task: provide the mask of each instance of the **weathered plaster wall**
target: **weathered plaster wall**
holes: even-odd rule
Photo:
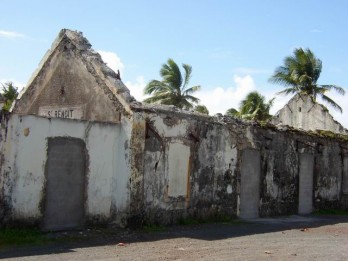
[[[320,148],[316,152],[314,176],[315,196],[314,194],[315,204],[319,207],[325,207],[329,203],[334,205],[330,207],[337,208],[340,204],[341,193],[342,191],[343,158],[342,156],[343,152],[341,146],[343,145],[334,141],[329,140],[324,143],[320,143]]]
[[[131,113],[129,107],[129,102],[135,101],[116,73],[109,68],[102,60],[99,54],[92,49],[90,44],[87,39],[83,37],[82,33],[63,29],[61,31],[49,50],[42,60],[37,70],[33,75],[27,86],[18,97],[19,99],[14,105],[13,112],[19,114],[28,114],[44,116],[51,118],[56,117],[108,122],[120,122],[120,115],[127,116]]]
[[[244,150],[251,149],[259,151],[261,156],[261,164],[259,216],[267,216],[297,214],[299,210],[299,178],[301,154],[306,153],[314,156],[313,168],[313,190],[312,194],[313,210],[323,208],[346,208],[342,194],[342,184],[344,176],[342,149],[348,146],[347,139],[330,137],[289,128],[277,128],[271,125],[263,126],[252,123],[244,123],[228,117],[206,117],[188,113],[183,113],[167,110],[146,108],[136,113],[141,115],[142,123],[146,122],[146,134],[142,133],[141,138],[145,144],[144,151],[144,159],[134,163],[143,169],[143,188],[144,205],[138,204],[139,212],[143,212],[142,218],[147,222],[172,223],[183,217],[207,218],[222,215],[234,216],[239,215],[241,179],[241,156]],[[140,193],[137,198],[142,198]]]
[[[255,146],[261,153],[261,173],[260,196],[260,215],[265,216],[292,213],[297,213],[298,195],[298,173],[299,163],[296,140],[289,137],[283,133],[272,130],[254,127],[251,134],[253,138]]]
[[[38,223],[42,217],[42,200],[45,195],[45,168],[47,153],[47,137],[72,137],[81,139],[85,142],[88,154],[86,207],[87,219],[91,222],[112,222],[134,226],[141,226],[144,222],[168,224],[176,222],[181,218],[190,217],[204,219],[227,216],[240,216],[241,179],[242,171],[241,156],[245,150],[251,149],[260,153],[260,168],[259,201],[257,213],[262,217],[278,215],[297,214],[299,210],[299,179],[301,153],[313,155],[313,191],[312,195],[313,209],[330,208],[347,209],[348,143],[344,137],[329,137],[313,133],[290,129],[280,129],[270,125],[264,127],[254,123],[248,123],[227,117],[210,117],[170,110],[138,108],[134,112],[132,122],[125,119],[119,124],[111,124],[61,119],[51,119],[29,116],[12,115],[8,123],[6,140],[3,144],[3,151],[6,156],[2,168],[1,185],[2,216],[9,220],[24,220]]]
[[[347,208],[343,204],[342,200],[343,160],[342,154],[344,150],[348,145],[348,139],[338,139],[292,129],[283,130],[279,130],[269,127],[258,127],[253,129],[253,137],[255,144],[259,144],[259,149],[261,150],[262,164],[260,211],[261,216],[275,215],[294,214],[298,213],[299,186],[300,154],[307,153],[314,156],[313,177],[313,191],[312,196],[314,209],[329,208]]]
[[[330,115],[329,111],[322,105],[313,102],[311,97],[304,95],[295,95],[274,117],[271,122],[276,125],[278,124],[287,125],[297,128],[300,128],[306,130],[325,130],[343,134],[348,134],[348,131]]]
[[[132,124],[130,144],[130,163],[131,167],[130,186],[130,215],[128,220],[128,224],[133,227],[138,227],[143,225],[144,213],[144,151],[145,141],[144,143],[146,128],[145,118],[143,114],[133,114],[132,120]]]
[[[342,192],[341,203],[343,208],[348,209],[348,148],[346,147],[344,148],[342,148],[342,159],[343,163],[342,166],[343,171],[342,172]]]
[[[232,216],[237,214],[238,188],[237,174],[238,170],[238,147],[243,148],[248,141],[246,137],[247,132],[243,125],[218,123],[213,118],[192,114],[158,110],[154,111],[149,110],[145,112],[137,112],[146,124],[146,133],[142,137],[144,144],[144,158],[142,162],[135,162],[139,165],[143,164],[143,195],[144,199],[143,216],[144,221],[162,223],[172,223],[183,217],[189,216],[199,218],[208,218],[227,215]]]
[[[131,129],[129,122],[124,120],[119,124],[94,123],[86,121],[80,121],[61,119],[50,119],[32,116],[24,116],[12,115],[7,125],[7,134],[4,146],[5,160],[2,170],[3,193],[2,206],[5,210],[4,217],[6,221],[13,221],[17,220],[38,223],[42,217],[42,205],[45,195],[45,166],[47,158],[47,137],[71,137],[78,138],[84,141],[86,145],[88,157],[86,193],[86,200],[85,209],[87,222],[111,222],[124,223],[129,211],[129,180],[130,176],[129,155],[129,144]]]

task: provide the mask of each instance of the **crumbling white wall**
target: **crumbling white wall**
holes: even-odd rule
[[[172,113],[163,111],[154,113],[144,112],[146,120],[147,134],[145,139],[144,164],[144,186],[145,206],[147,218],[155,222],[166,223],[171,223],[185,215],[195,216],[199,218],[209,218],[219,213],[232,215],[237,212],[237,179],[236,175],[238,158],[237,135],[230,131],[227,125],[211,122],[211,118],[185,113]],[[239,142],[247,142],[242,133]]]
[[[276,114],[272,120],[272,123],[276,125],[280,124],[283,125],[288,125],[296,128],[300,128],[306,130],[324,130],[344,134],[348,134],[348,131],[330,115],[329,111],[323,106],[317,103],[313,102],[312,98],[307,95],[296,95]]]
[[[82,139],[86,145],[88,157],[88,163],[86,176],[87,180],[87,197],[85,206],[87,218],[93,221],[110,221],[111,216],[117,222],[127,214],[129,202],[129,195],[128,186],[130,171],[128,159],[128,152],[131,127],[128,121],[124,119],[118,124],[112,124],[54,118],[50,119],[32,116],[26,116],[12,115],[8,123],[7,135],[4,147],[5,160],[2,170],[4,196],[4,202],[11,211],[11,220],[39,220],[43,214],[40,205],[45,194],[45,166],[47,158],[47,137],[72,137]]]

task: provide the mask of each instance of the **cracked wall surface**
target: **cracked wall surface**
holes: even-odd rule
[[[275,128],[259,127],[254,129],[254,139],[263,146],[260,147],[262,159],[262,178],[260,208],[260,212],[261,216],[275,215],[294,214],[298,214],[299,186],[300,155],[304,153],[310,154],[314,156],[313,177],[313,190],[312,195],[313,207],[313,211],[324,208],[337,209],[347,209],[348,205],[344,201],[344,193],[342,191],[342,182],[346,182],[346,178],[341,175],[344,173],[343,165],[345,158],[344,151],[348,144],[346,135],[338,138],[292,129],[280,130]]]
[[[344,149],[347,145],[347,136],[328,135],[298,130],[291,128],[278,128],[273,125],[265,126],[250,122],[242,122],[236,119],[221,116],[213,117],[207,117],[192,113],[187,113],[170,108],[166,110],[158,106],[146,106],[135,109],[146,123],[144,158],[139,164],[143,164],[143,187],[144,193],[143,222],[172,223],[186,217],[192,217],[201,219],[222,216],[239,216],[240,210],[241,168],[240,162],[243,151],[250,149],[260,152],[260,167],[261,173],[258,212],[261,217],[269,216],[295,214],[299,213],[299,187],[300,157],[304,152],[314,156],[313,171],[313,188],[312,194],[313,209],[332,208],[346,209],[345,196],[346,192],[342,192],[342,183],[347,184],[346,172],[344,168],[346,159],[343,153]],[[180,193],[170,196],[170,189],[173,185],[180,186]],[[176,177],[170,177],[173,173],[167,167],[180,164],[184,165],[173,168],[178,172]],[[174,157],[170,155],[174,145],[174,150],[179,150],[178,155]]]
[[[4,160],[1,166],[1,195],[0,202],[2,206],[0,218],[7,222],[24,220],[28,223],[38,223],[42,222],[47,180],[45,169],[47,158],[47,140],[59,137],[81,139],[86,145],[88,159],[86,168],[86,193],[84,203],[86,218],[85,223],[110,223],[126,224],[129,215],[130,195],[129,189],[130,183],[131,163],[130,143],[132,132],[132,113],[128,104],[135,101],[116,73],[109,68],[102,60],[99,54],[92,49],[90,43],[80,32],[63,29],[44,57],[27,85],[14,103],[9,120],[5,125],[6,133],[1,143]]]
[[[219,216],[233,216],[237,215],[238,179],[238,148],[245,148],[249,142],[246,137],[245,128],[236,122],[230,124],[220,123],[213,119],[187,113],[180,113],[153,109],[146,111],[140,111],[136,113],[142,115],[146,123],[146,129],[143,166],[144,214],[144,222],[163,223],[167,224],[177,222],[179,218],[192,217],[201,219],[212,218]]]
[[[95,223],[112,223],[133,226],[141,226],[147,223],[170,224],[185,218],[210,219],[221,217],[235,217],[240,215],[241,194],[242,156],[244,151],[249,150],[257,151],[260,155],[259,163],[250,158],[252,164],[260,164],[259,202],[256,211],[261,217],[294,214],[299,213],[300,159],[302,154],[313,155],[313,183],[312,200],[313,210],[322,209],[347,209],[348,159],[348,140],[346,136],[329,133],[318,133],[301,131],[293,128],[264,125],[221,116],[211,117],[160,106],[143,106],[136,102],[131,118],[122,117],[119,124],[63,119],[48,119],[44,117],[12,115],[2,132],[6,134],[2,144],[4,159],[2,166],[1,189],[2,218],[9,220],[25,220],[36,223],[42,219],[41,202],[45,195],[45,179],[44,170],[47,157],[47,137],[71,137],[82,139],[86,144],[88,159],[86,208],[87,218],[86,222]]]
[[[85,223],[109,223],[114,222],[125,225],[129,210],[129,153],[128,142],[130,138],[130,125],[127,130],[128,123],[118,124],[94,123],[83,121],[73,121],[65,119],[49,119],[32,116],[24,116],[12,115],[8,123],[8,133],[3,145],[3,152],[6,156],[2,166],[2,208],[6,210],[2,217],[5,222],[18,222],[39,224],[42,220],[43,214],[42,204],[45,199],[46,180],[45,169],[47,158],[47,146],[48,138],[63,137],[69,137],[82,140],[86,145],[88,160],[85,173],[86,183],[85,209],[86,217]],[[28,129],[30,134],[25,134]]]

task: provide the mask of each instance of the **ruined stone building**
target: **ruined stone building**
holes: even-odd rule
[[[276,125],[288,125],[299,129],[315,131],[320,130],[343,134],[348,135],[348,130],[343,127],[340,123],[334,120],[334,119],[326,107],[316,102],[308,95],[304,95],[296,94],[273,118],[271,122]]]
[[[12,114],[2,123],[0,144],[1,158],[0,195],[0,224],[16,223],[35,224],[46,230],[55,230],[81,227],[90,224],[140,225],[146,223],[171,224],[184,217],[203,218],[225,216],[246,218],[293,214],[305,214],[321,208],[348,209],[348,138],[343,135],[324,136],[318,133],[247,122],[228,117],[212,117],[197,113],[192,113],[169,106],[145,105],[135,100],[120,79],[102,60],[81,33],[63,29],[45,56],[25,89],[13,107]]]

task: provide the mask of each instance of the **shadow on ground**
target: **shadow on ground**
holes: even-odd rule
[[[241,220],[237,222],[231,223],[205,224],[167,227],[164,231],[147,233],[143,231],[135,230],[116,230],[112,229],[94,230],[86,230],[81,232],[77,232],[80,236],[74,240],[68,238],[65,242],[64,236],[68,237],[70,232],[61,233],[52,236],[61,236],[62,238],[58,242],[37,246],[13,247],[0,250],[0,258],[8,258],[54,254],[74,252],[76,248],[82,248],[106,245],[116,245],[121,242],[126,244],[130,244],[140,242],[147,242],[178,238],[190,238],[210,241],[243,236],[297,229],[313,228],[322,226],[348,222],[348,216],[314,216],[293,216],[274,218],[262,218],[246,220]]]

